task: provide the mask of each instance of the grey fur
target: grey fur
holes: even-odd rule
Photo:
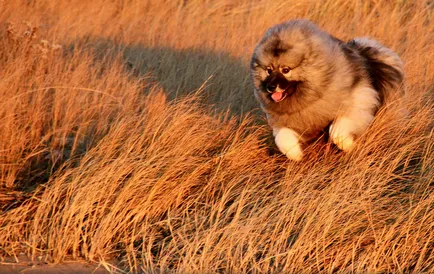
[[[307,20],[293,20],[269,28],[254,50],[250,66],[255,95],[267,117],[270,126],[274,128],[290,128],[300,135],[302,141],[308,141],[314,138],[336,119],[343,112],[353,107],[352,94],[362,87],[373,88],[377,93],[378,103],[368,109],[373,116],[379,108],[396,90],[403,80],[404,75],[402,62],[396,53],[375,41],[364,38],[358,38],[346,43],[321,30],[314,24]],[[271,100],[271,93],[267,89],[276,85],[286,90],[286,98],[279,102]],[[288,83],[282,82],[282,72],[278,69],[288,65],[291,69],[290,77],[285,77]],[[267,66],[273,71],[271,75],[267,75]],[[287,87],[291,85],[296,85],[295,91]],[[362,132],[355,132],[351,133],[359,136]]]

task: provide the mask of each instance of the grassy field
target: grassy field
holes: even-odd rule
[[[434,272],[434,26],[432,1],[416,0],[322,1],[202,0],[32,1],[0,1],[0,259],[23,254],[56,263],[71,257],[106,264],[115,260],[118,268],[135,272],[229,273],[335,272]],[[356,36],[370,36],[398,52],[405,63],[405,97],[381,110],[373,126],[359,141],[354,151],[344,154],[328,143],[318,142],[307,148],[307,155],[301,163],[291,162],[276,152],[269,129],[254,97],[248,73],[248,63],[254,46],[267,28],[274,24],[293,18],[308,18],[344,41]]]

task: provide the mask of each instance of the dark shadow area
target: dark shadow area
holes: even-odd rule
[[[249,60],[242,60],[225,52],[217,52],[201,49],[175,49],[167,47],[159,47],[151,48],[139,44],[133,45],[122,45],[106,39],[85,39],[67,47],[68,51],[81,50],[93,52],[95,57],[106,62],[107,67],[117,58],[121,58],[127,72],[138,79],[154,85],[161,86],[171,100],[196,92],[200,89],[200,96],[204,104],[210,106],[210,110],[215,110],[224,112],[228,110],[233,115],[243,116],[249,113],[261,114],[259,104],[255,99],[249,73]]]

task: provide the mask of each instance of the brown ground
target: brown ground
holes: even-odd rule
[[[101,274],[110,273],[110,271],[107,271],[104,267],[97,264],[93,264],[81,261],[72,261],[70,262],[66,261],[62,263],[58,264],[52,264],[46,263],[42,261],[32,261],[27,257],[23,255],[18,257],[18,262],[14,259],[9,257],[2,262],[0,262],[0,274],[11,274],[20,273],[37,274],[41,273],[48,274],[89,274],[87,273]]]

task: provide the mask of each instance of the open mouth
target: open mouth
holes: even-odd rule
[[[281,89],[277,89],[276,91],[271,94],[271,97],[274,102],[280,102],[284,100],[287,96],[295,92],[296,88],[296,83],[294,83],[288,86],[285,90]]]
[[[279,102],[285,99],[287,95],[287,94],[286,90],[281,90],[283,91],[277,91],[271,94],[271,98],[276,102]]]

